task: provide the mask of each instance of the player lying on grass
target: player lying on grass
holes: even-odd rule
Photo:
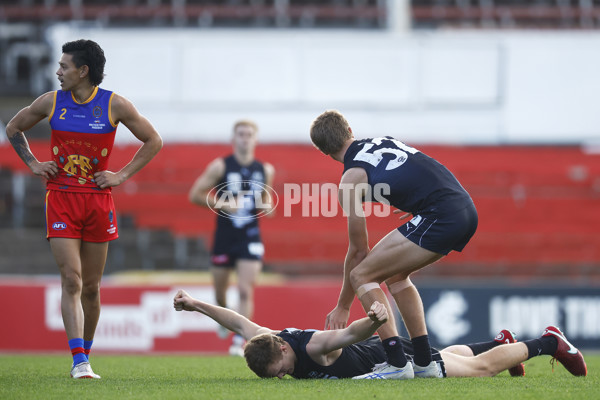
[[[378,302],[374,302],[366,317],[353,322],[344,329],[321,331],[289,328],[279,331],[260,326],[232,310],[209,304],[193,298],[183,290],[179,290],[174,299],[174,308],[178,311],[195,311],[206,315],[225,327],[248,340],[244,350],[244,356],[250,369],[262,378],[273,377],[283,378],[286,374],[299,379],[351,378],[369,373],[376,365],[386,361],[386,356],[380,340],[372,335],[388,319],[387,308]],[[516,343],[511,333],[505,329],[493,341],[468,345],[454,345],[439,351],[434,349],[433,358],[440,366],[443,376],[452,377],[475,377],[494,376],[507,369],[511,369],[511,374],[524,375],[522,362],[539,355],[550,355],[563,364],[568,371],[577,376],[587,376],[587,367],[581,353],[570,344],[558,328],[549,326],[540,338]],[[409,339],[401,338],[409,356],[412,352]]]

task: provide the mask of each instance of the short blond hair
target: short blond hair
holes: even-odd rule
[[[258,131],[258,126],[254,121],[247,119],[242,119],[237,121],[236,121],[233,128],[233,133],[235,133],[238,127],[241,126],[248,126],[252,128],[256,134]]]
[[[273,363],[281,359],[283,356],[280,348],[285,342],[281,337],[268,333],[252,337],[247,343],[244,348],[244,354],[248,367],[258,376],[262,378],[270,377],[267,373],[268,367]]]
[[[313,143],[318,149],[326,155],[331,155],[341,150],[345,142],[353,136],[348,122],[342,114],[336,110],[327,110],[316,118],[311,125],[310,132],[310,136]]]

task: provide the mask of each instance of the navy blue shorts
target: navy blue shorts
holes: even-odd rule
[[[426,212],[416,215],[408,222],[397,229],[401,234],[414,243],[421,247],[439,254],[446,255],[451,251],[462,251],[476,231],[478,223],[478,218],[476,209],[473,203],[470,202],[465,208],[456,211],[440,213],[441,212],[430,213]]]
[[[264,247],[261,241],[239,241],[235,243],[216,243],[211,256],[211,261],[214,266],[221,267],[235,267],[236,262],[239,260],[257,260],[262,261],[264,253]]]

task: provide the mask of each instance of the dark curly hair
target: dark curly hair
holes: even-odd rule
[[[62,47],[62,52],[65,54],[70,54],[75,65],[78,68],[84,65],[88,65],[89,71],[88,75],[91,84],[98,87],[104,78],[104,69],[106,60],[103,49],[95,42],[91,40],[80,39],[78,40],[65,43]]]

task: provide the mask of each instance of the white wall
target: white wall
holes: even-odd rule
[[[64,25],[51,28],[48,33],[57,61],[63,42],[83,37],[95,40],[104,48],[107,57],[106,76],[103,86],[129,98],[155,125],[166,141],[229,141],[232,122],[241,117],[255,119],[261,126],[261,141],[307,142],[310,122],[325,109],[339,109],[347,116],[357,136],[393,135],[412,143],[578,143],[600,138],[600,113],[597,109],[600,90],[600,34],[588,32],[433,32],[408,34],[379,32],[319,31],[159,29],[84,29]],[[119,134],[120,141],[129,135]]]

